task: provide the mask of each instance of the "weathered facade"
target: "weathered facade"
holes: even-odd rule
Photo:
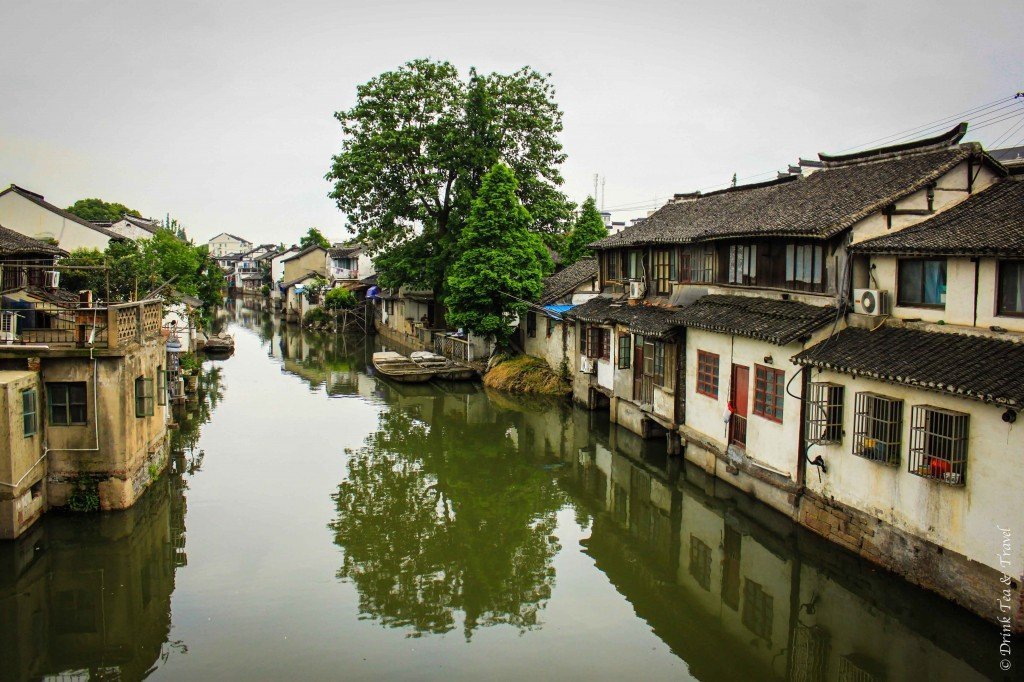
[[[12,184],[0,193],[0,223],[10,229],[37,240],[51,240],[67,251],[82,248],[104,250],[111,240],[125,239],[121,235],[79,217],[46,201],[43,196]]]

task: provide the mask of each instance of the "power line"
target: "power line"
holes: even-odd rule
[[[992,148],[996,148],[1001,143],[1005,140],[1007,140],[1014,134],[1019,131],[1024,124],[1024,118],[1019,123],[1014,126],[1009,127],[1006,132],[1001,135],[990,145]]]

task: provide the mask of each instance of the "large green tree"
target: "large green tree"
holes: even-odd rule
[[[310,246],[319,246],[325,249],[329,249],[331,245],[330,241],[322,233],[317,227],[310,227],[305,236],[301,237],[299,245],[300,249],[304,249]]]
[[[79,200],[67,208],[68,211],[86,220],[96,222],[116,222],[122,219],[125,214],[140,218],[143,216],[137,211],[117,202],[107,202],[98,198],[89,198]]]
[[[476,334],[495,339],[499,345],[506,345],[512,332],[511,321],[527,312],[528,302],[538,300],[543,287],[543,277],[552,270],[551,260],[539,236],[529,230],[533,219],[517,197],[517,181],[512,169],[499,162],[482,178],[481,187],[458,243],[459,257],[447,272],[447,288],[448,322]]]
[[[562,128],[562,114],[554,100],[554,90],[546,77],[527,67],[510,74],[480,75],[473,69],[465,80],[451,63],[420,59],[380,75],[357,88],[357,101],[351,109],[335,113],[345,136],[326,178],[335,184],[330,195],[347,215],[352,230],[375,257],[383,286],[413,285],[432,289],[440,296],[448,266],[455,260],[457,244],[484,175],[498,160],[508,165],[518,181],[518,196],[531,212],[530,229],[557,243],[573,208],[557,187],[563,182],[558,166],[566,159],[557,137]]]
[[[591,196],[584,201],[573,228],[566,240],[565,247],[562,253],[562,264],[567,266],[591,255],[588,245],[598,240],[608,236],[608,230],[600,213],[597,209],[595,201]]]

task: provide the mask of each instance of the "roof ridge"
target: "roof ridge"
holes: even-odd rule
[[[933,151],[952,146],[959,142],[967,134],[968,122],[962,122],[948,131],[925,139],[859,151],[846,154],[829,154],[822,152],[818,154],[820,160],[824,163],[826,168],[857,163],[882,157],[892,157],[910,152],[917,153],[928,151]]]

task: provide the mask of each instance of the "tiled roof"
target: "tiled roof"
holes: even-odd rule
[[[308,272],[306,273],[286,282],[282,282],[280,286],[286,289],[291,286],[302,282],[306,280],[315,278],[319,275],[314,272]]]
[[[711,294],[700,298],[690,306],[683,308],[674,316],[673,321],[682,326],[764,340],[777,345],[784,345],[805,337],[815,330],[835,320],[838,310],[831,306],[816,306],[799,302],[748,296]]]
[[[140,218],[126,214],[123,217],[124,220],[137,227],[152,234],[156,234],[161,227],[160,223],[155,220]]]
[[[930,183],[973,154],[982,155],[981,147],[976,142],[938,149],[894,154],[853,163],[830,165],[807,176],[788,176],[782,180],[739,187],[703,195],[696,200],[666,205],[644,220],[593,244],[593,248],[606,249],[637,245],[687,242],[749,236],[779,236],[829,238],[874,212]]]
[[[8,256],[26,254],[32,254],[67,255],[67,252],[54,245],[28,237],[0,225],[0,256]]]
[[[678,326],[672,318],[680,309],[653,305],[629,305],[625,300],[603,297],[597,297],[575,307],[566,313],[565,317],[586,323],[597,324],[619,324],[627,326],[634,333],[663,338],[671,335]]]
[[[832,339],[818,344],[800,353],[793,359],[795,363],[825,368],[841,373],[864,376],[888,382],[903,384],[987,402],[1019,406],[1024,403],[1024,343],[955,333],[932,332],[889,326],[873,331],[857,328],[844,329]]]
[[[347,257],[362,250],[362,245],[347,245],[335,244],[328,250],[328,254],[333,258]]]
[[[289,257],[282,260],[282,262],[287,262],[287,261],[299,258],[315,250],[319,249],[324,251],[328,251],[317,244],[312,245],[308,246]]]
[[[226,232],[223,232],[216,235],[210,239],[208,243],[214,241],[217,237],[224,236],[229,237],[235,241],[247,244],[253,243],[246,239]]]
[[[597,259],[583,259],[555,273],[544,279],[544,285],[540,300],[540,305],[545,305],[573,292],[578,287],[598,277]]]
[[[862,253],[895,254],[920,254],[977,256],[988,255],[1024,255],[1024,181],[1005,179],[924,221],[908,228],[854,245],[851,250]]]
[[[88,221],[64,209],[62,209],[46,201],[43,196],[25,189],[11,183],[10,188],[0,192],[0,196],[9,192],[13,192],[43,208],[48,210],[64,218],[100,233],[112,239],[119,240],[123,240],[127,238],[96,224]]]

